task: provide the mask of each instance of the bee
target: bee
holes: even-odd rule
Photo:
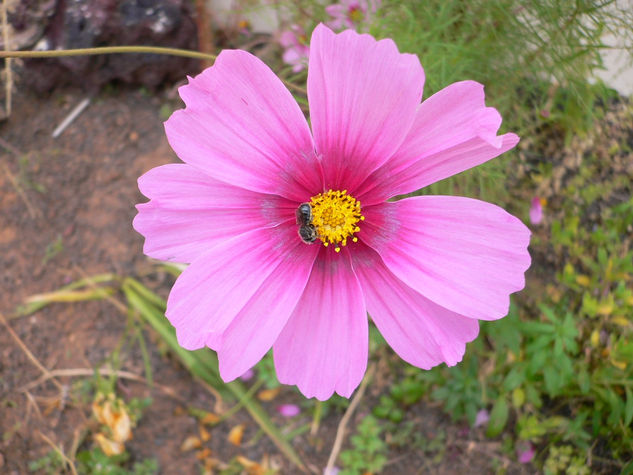
[[[312,206],[308,203],[301,203],[296,211],[296,223],[299,225],[310,225],[312,222]]]
[[[317,238],[317,234],[315,226],[312,223],[312,206],[308,203],[301,203],[296,211],[296,221],[299,226],[298,233],[303,242],[307,244],[311,244],[315,242]]]
[[[317,238],[317,234],[315,226],[311,224],[301,225],[298,230],[298,233],[303,242],[307,244],[311,244],[315,242]]]

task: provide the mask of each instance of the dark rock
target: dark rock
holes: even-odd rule
[[[197,31],[190,2],[182,0],[58,0],[49,19],[43,12],[42,2],[31,1],[32,9],[38,8],[40,21],[47,21],[42,37],[37,41],[36,49],[48,50],[128,45],[162,46],[195,50],[197,46]],[[49,91],[56,87],[73,84],[92,92],[108,82],[115,81],[155,88],[163,84],[178,80],[199,70],[198,61],[174,56],[136,53],[70,57],[47,59],[31,59],[26,61],[22,82],[41,92]],[[23,28],[27,27],[25,18],[29,18],[28,8],[12,19],[15,30],[21,18]]]

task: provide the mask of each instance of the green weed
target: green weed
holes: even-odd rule
[[[387,446],[381,436],[383,429],[375,417],[367,415],[356,428],[356,434],[350,437],[351,444],[353,448],[344,451],[339,455],[344,467],[340,472],[340,475],[354,475],[362,473],[377,473],[381,471],[387,461]]]

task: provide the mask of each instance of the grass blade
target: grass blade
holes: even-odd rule
[[[145,319],[160,335],[170,348],[179,358],[192,375],[210,385],[223,395],[229,394],[238,400],[262,429],[289,460],[305,473],[306,468],[298,455],[269,417],[266,412],[241,383],[236,381],[226,384],[220,378],[216,354],[207,349],[195,351],[188,351],[178,345],[174,329],[164,315],[165,301],[139,282],[127,277],[123,282],[122,289],[130,305],[137,310]]]

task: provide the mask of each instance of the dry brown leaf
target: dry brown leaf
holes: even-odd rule
[[[95,399],[92,406],[93,413],[99,422],[109,428],[112,435],[112,439],[118,443],[122,443],[132,438],[132,423],[123,401],[115,399],[114,395],[110,394],[107,398],[100,394]]]
[[[231,443],[236,446],[240,446],[241,444],[244,431],[245,427],[244,424],[239,424],[231,429],[228,435],[227,440]]]
[[[199,424],[199,430],[200,438],[203,442],[207,442],[211,437],[211,435],[205,428],[202,424]]]
[[[207,425],[214,425],[220,422],[222,420],[221,419],[217,414],[209,412],[201,419],[200,420],[201,423]]]
[[[263,475],[267,472],[264,467],[258,463],[247,458],[243,456],[237,456],[236,461],[246,469],[246,473],[250,475]]]
[[[123,443],[111,440],[106,437],[101,433],[97,433],[94,437],[95,440],[105,455],[109,456],[118,455],[122,454],[125,449]]]
[[[254,468],[259,466],[260,465],[256,462],[251,460],[243,456],[236,456],[236,461],[242,465],[244,467],[248,469]]]
[[[266,389],[259,392],[257,397],[262,401],[270,401],[274,399],[279,393],[281,389],[281,387],[277,387],[279,388],[271,389]]]
[[[211,449],[207,448],[203,448],[203,449],[196,452],[196,459],[201,460],[205,459],[211,456],[212,452]]]
[[[200,439],[196,436],[191,435],[193,436],[188,436],[183,442],[181,445],[180,450],[184,452],[193,450],[201,447],[201,443]]]

